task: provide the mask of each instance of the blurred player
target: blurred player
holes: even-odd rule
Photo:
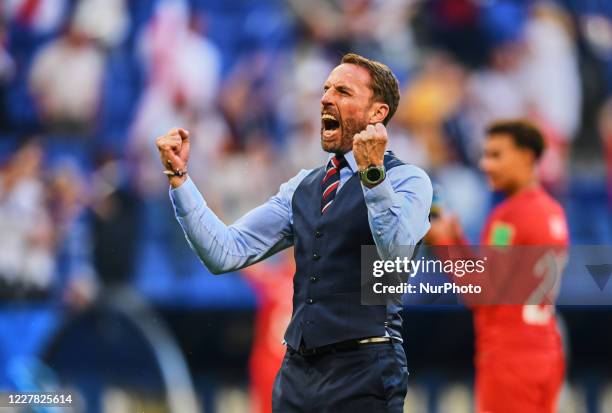
[[[292,310],[293,276],[295,269],[295,264],[289,250],[257,264],[241,270],[256,294],[258,304],[253,342],[249,363],[251,413],[272,413],[272,395],[274,380],[281,366],[286,349],[283,343],[283,336],[291,318]]]
[[[476,340],[476,410],[480,413],[555,413],[564,374],[563,349],[554,311],[554,305],[483,305],[472,307]],[[480,166],[493,190],[502,192],[508,197],[494,209],[488,219],[481,240],[482,245],[497,246],[551,246],[551,252],[563,259],[568,242],[567,223],[562,207],[539,186],[536,168],[544,149],[544,140],[539,130],[524,121],[504,121],[492,124],[488,129]],[[455,218],[443,214],[434,219],[426,241],[433,245],[450,245],[465,244],[461,229]]]

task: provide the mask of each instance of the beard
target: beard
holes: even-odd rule
[[[340,128],[340,138],[333,141],[329,142],[323,140],[323,129],[321,129],[321,144],[323,151],[330,153],[343,154],[352,150],[353,139],[355,135],[365,129],[368,124],[365,120],[347,119],[342,121]]]

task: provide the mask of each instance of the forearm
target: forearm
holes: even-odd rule
[[[206,266],[212,273],[217,274],[236,270],[254,263],[292,244],[284,222],[287,218],[279,211],[274,210],[274,197],[267,203],[251,211],[231,226],[226,226],[207,205],[204,199],[190,179],[176,189],[171,189],[171,194],[177,218],[191,247]]]
[[[220,221],[216,216],[205,204],[201,204],[185,216],[179,216],[177,213],[177,219],[182,228],[186,238],[190,246],[208,269],[214,274],[219,274],[232,271],[248,265],[247,260],[247,254],[241,253],[236,249],[236,244],[232,238],[230,228]]]

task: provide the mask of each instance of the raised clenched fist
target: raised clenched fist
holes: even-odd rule
[[[172,128],[167,134],[157,138],[156,145],[160,154],[160,159],[165,170],[170,171],[176,174],[183,174],[183,176],[177,176],[169,175],[170,182],[173,187],[177,187],[187,179],[184,173],[186,173],[190,147],[189,132],[182,128]]]
[[[355,135],[353,139],[353,151],[359,170],[363,170],[371,166],[382,166],[388,140],[385,126],[381,123],[377,123],[376,125],[368,125],[366,129]]]

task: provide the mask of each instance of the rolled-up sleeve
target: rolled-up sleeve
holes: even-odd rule
[[[429,229],[429,213],[431,206],[433,190],[430,179],[422,169],[412,165],[401,165],[387,171],[387,176],[383,182],[372,188],[362,186],[365,200],[368,210],[368,219],[372,234],[380,256],[384,259],[390,259],[395,257],[399,254],[398,246],[414,246],[422,239]]]

